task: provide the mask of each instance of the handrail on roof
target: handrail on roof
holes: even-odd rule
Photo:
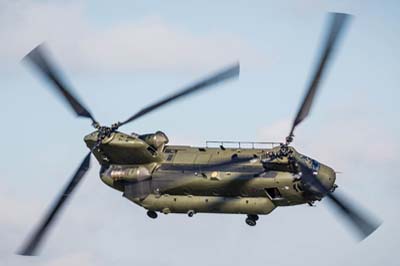
[[[258,145],[260,149],[261,148],[273,148],[278,146],[282,143],[278,142],[261,142],[241,141],[206,141],[206,148],[210,148],[210,146],[216,146],[225,147],[224,144],[232,145],[238,145],[233,148],[240,148],[238,149],[244,148],[244,146],[248,145],[253,149],[257,148]]]

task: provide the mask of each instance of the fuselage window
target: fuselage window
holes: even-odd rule
[[[281,195],[281,194],[277,188],[265,188],[266,193],[270,196],[271,199],[275,199],[283,197]]]
[[[155,149],[151,146],[148,146],[147,149],[150,153],[152,156],[156,156],[156,152],[157,153]]]

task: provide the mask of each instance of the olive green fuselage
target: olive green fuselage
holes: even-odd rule
[[[169,141],[164,134],[160,132],[153,134],[138,136],[116,132],[102,141],[100,148],[93,153],[101,165],[100,177],[104,183],[113,188],[122,192],[125,197],[137,204],[149,210],[167,213],[186,213],[191,212],[261,214],[268,214],[278,206],[287,206],[307,203],[311,200],[305,196],[301,188],[297,172],[292,170],[284,158],[266,166],[261,161],[264,155],[275,148],[228,148],[224,147],[202,148],[186,146],[177,146],[165,145]],[[90,149],[94,145],[97,136],[95,132],[85,137],[85,141]],[[239,158],[250,158],[249,160],[230,163]],[[323,164],[319,171],[324,171]],[[333,185],[334,179],[329,181]]]

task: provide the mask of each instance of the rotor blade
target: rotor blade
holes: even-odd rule
[[[380,224],[373,219],[363,214],[360,207],[354,207],[356,206],[338,195],[335,195],[330,191],[321,183],[319,179],[314,176],[311,169],[306,166],[301,162],[297,161],[299,167],[302,174],[301,178],[307,183],[315,187],[323,194],[327,196],[342,215],[348,222],[353,228],[360,238],[360,241],[364,239],[374,232],[380,225]]]
[[[85,158],[75,173],[70,181],[58,197],[54,204],[39,225],[32,235],[20,251],[19,254],[29,256],[35,255],[37,250],[41,243],[43,238],[47,232],[54,222],[59,212],[65,204],[69,198],[73,191],[81,180],[89,168],[91,151]]]
[[[332,194],[334,193],[329,193],[327,196],[334,204],[337,209],[342,215],[353,227],[360,238],[360,241],[364,239],[374,232],[381,224],[363,214],[359,211],[348,201],[338,195]]]
[[[154,103],[144,108],[135,114],[125,121],[119,124],[119,126],[126,124],[134,120],[167,104],[184,97],[221,82],[239,75],[240,69],[239,62],[228,68],[209,77],[186,88],[172,95]]]
[[[91,119],[93,123],[97,123],[92,115],[78,100],[71,92],[71,91],[62,79],[59,73],[56,69],[51,63],[49,59],[48,53],[45,48],[43,43],[35,48],[23,58],[27,60],[36,68],[46,80],[51,83],[58,94],[62,96],[63,100],[66,101],[75,112],[77,116],[89,118]]]
[[[309,113],[315,96],[317,92],[318,86],[323,76],[327,64],[333,53],[341,34],[346,26],[346,24],[351,15],[339,13],[330,13],[331,21],[328,32],[329,33],[327,37],[317,67],[312,77],[311,82],[307,90],[306,94],[295,118],[290,132],[288,136],[292,138],[295,127],[305,119]]]

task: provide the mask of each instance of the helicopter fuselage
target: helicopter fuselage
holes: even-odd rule
[[[298,172],[292,169],[285,157],[266,164],[261,159],[269,152],[280,147],[262,148],[228,148],[223,146],[217,147],[196,147],[173,145],[166,145],[169,139],[161,132],[139,136],[115,132],[103,141],[99,148],[94,154],[101,165],[100,177],[103,182],[114,189],[121,191],[126,198],[148,210],[166,213],[232,213],[257,215],[269,213],[279,206],[286,206],[310,203],[314,200],[306,195],[302,188]],[[84,138],[89,148],[95,143],[98,134],[94,132]],[[328,171],[327,167],[307,157],[300,155],[310,160],[311,166],[318,167],[317,171]],[[334,177],[328,176],[332,180],[326,180],[331,187],[334,183]],[[240,157],[249,159],[240,161]]]

